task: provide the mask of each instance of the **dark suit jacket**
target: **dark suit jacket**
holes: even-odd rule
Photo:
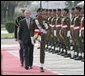
[[[26,18],[20,21],[19,34],[19,38],[18,36],[19,40],[20,40],[24,43],[31,42],[31,36],[33,36],[33,32],[31,35],[32,30],[31,29],[31,24],[32,18],[30,18],[30,22],[29,29],[28,28],[27,21],[26,23]]]

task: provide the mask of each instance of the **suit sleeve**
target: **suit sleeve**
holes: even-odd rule
[[[18,35],[18,39],[21,40],[22,36],[23,26],[22,25],[22,21],[20,21],[19,31]]]

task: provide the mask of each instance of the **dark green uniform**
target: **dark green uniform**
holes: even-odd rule
[[[79,55],[77,54],[81,51],[80,46],[80,42],[79,31],[80,27],[81,23],[80,25],[81,18],[82,17],[78,15],[78,16],[75,17],[74,22],[74,26],[73,30],[74,28],[74,33],[75,45],[75,55]]]
[[[42,16],[39,16],[37,18],[34,19],[34,24],[33,27],[35,29],[35,32],[36,32],[41,35],[41,42],[40,42],[40,63],[44,63],[44,59],[45,59],[45,38],[46,38],[46,34],[45,34],[46,28],[43,22],[44,20]],[[44,29],[42,30],[42,29]],[[45,30],[43,31],[43,30]]]
[[[76,17],[72,17],[70,26],[71,36],[72,44],[75,44],[73,43],[74,41],[74,33],[73,29],[74,25],[74,18]]]
[[[82,17],[81,20],[81,44],[82,56],[82,60],[84,63],[84,17]]]
[[[74,55],[75,43],[74,45],[75,41],[74,34],[74,28],[73,30],[74,26],[74,21],[75,17],[72,17],[70,23],[70,30],[71,34],[70,41],[70,47],[71,53],[71,57],[72,59]]]
[[[56,42],[55,44],[56,39],[55,41],[56,35],[56,26],[55,25],[56,17],[53,17],[51,20],[51,30],[52,38],[51,36],[52,42],[52,52],[53,54],[55,50],[55,46]]]
[[[51,41],[52,43],[51,39],[52,35],[51,34],[51,27],[50,26],[52,17],[50,17],[52,16],[48,17],[48,27],[47,38],[49,38],[48,43],[48,51],[52,50],[51,49]]]
[[[61,22],[63,17],[62,16],[58,17],[57,15],[55,23],[56,28],[55,26],[56,32],[56,37],[55,38],[56,42],[55,40],[56,44],[55,46],[57,47],[55,49],[57,53],[59,50],[60,47],[61,49],[62,40],[60,36],[61,28]]]
[[[70,18],[66,16],[66,17],[63,18],[61,23],[62,23],[61,31],[62,39],[64,46],[64,50],[67,50],[63,52],[66,54],[68,51],[69,53],[70,47],[70,39],[69,41],[70,35],[69,33],[70,29]]]

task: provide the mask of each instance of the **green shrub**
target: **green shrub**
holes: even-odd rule
[[[15,27],[15,23],[13,19],[8,19],[7,21],[6,19],[5,25],[6,29],[9,33],[13,33],[15,28],[14,25]]]

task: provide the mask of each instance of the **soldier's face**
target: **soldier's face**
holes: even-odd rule
[[[44,13],[44,11],[42,11],[42,16]]]
[[[75,14],[74,10],[71,10],[71,14],[74,15]]]
[[[38,15],[41,15],[43,13],[40,11],[39,10]]]
[[[84,9],[81,9],[81,14],[84,14]]]
[[[61,13],[60,11],[57,11],[57,14],[58,16],[62,14]]]
[[[63,10],[62,11],[62,15],[65,16],[66,16],[67,13]]]
[[[56,12],[53,12],[53,16],[56,16]]]
[[[75,9],[75,14],[79,13],[79,10]]]
[[[49,10],[49,16],[51,16],[51,12]]]
[[[31,14],[30,11],[25,11],[25,17],[28,18],[29,18]]]

